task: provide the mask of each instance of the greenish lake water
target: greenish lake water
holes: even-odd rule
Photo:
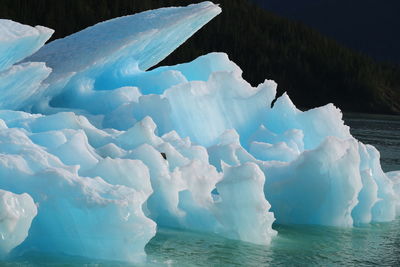
[[[400,218],[393,222],[374,224],[363,227],[345,228],[314,226],[289,226],[275,225],[274,227],[279,233],[270,246],[260,246],[238,241],[228,240],[214,235],[170,229],[159,229],[157,235],[146,245],[146,252],[148,256],[148,262],[145,266],[400,266]],[[365,143],[373,144],[380,150],[382,166],[385,171],[400,170],[400,117],[357,114],[346,114],[345,119],[346,123],[352,127],[352,134]],[[32,253],[21,257],[1,261],[0,266],[133,266],[125,263],[100,261],[69,256]]]
[[[148,255],[148,262],[145,266],[400,266],[400,219],[393,222],[374,224],[363,227],[345,228],[314,226],[274,226],[280,232],[269,247],[261,246],[243,242],[230,240],[213,235],[169,229],[159,229],[157,234],[145,248]],[[134,266],[129,264],[114,262],[107,262],[60,255],[32,254],[4,262],[1,266]]]
[[[147,245],[146,249],[150,262],[182,266],[194,265],[201,266],[239,265],[246,266],[358,266],[400,266],[400,219],[393,222],[349,229],[343,228],[312,226],[275,226],[279,233],[269,247],[260,246],[194,233],[182,232],[162,229],[154,239]]]

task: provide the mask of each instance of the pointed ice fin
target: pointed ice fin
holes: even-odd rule
[[[133,69],[147,70],[161,61],[204,25],[221,12],[219,6],[208,1],[183,7],[163,8],[144,12],[133,15],[121,17],[102,22],[64,38],[56,40],[45,46],[27,60],[44,62],[53,69],[53,73],[48,82],[55,82],[61,79],[92,68],[99,69],[110,69],[131,67]]]

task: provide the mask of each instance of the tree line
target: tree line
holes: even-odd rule
[[[400,114],[400,69],[398,65],[377,62],[367,56],[345,47],[302,24],[275,15],[259,7],[249,0],[218,0],[223,12],[163,61],[160,65],[170,65],[190,61],[199,56],[213,51],[224,52],[243,69],[243,77],[254,85],[263,82],[265,78],[272,79],[278,83],[278,95],[286,90],[295,103],[302,108],[316,107],[331,102],[345,111]],[[0,18],[8,18],[25,24],[46,26],[56,30],[53,38],[61,38],[101,21],[116,17],[165,6],[176,6],[199,2],[195,0],[48,0],[2,0],[0,7]]]

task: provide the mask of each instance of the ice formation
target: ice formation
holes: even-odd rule
[[[0,190],[0,236],[2,241],[0,244],[0,256],[3,256],[16,246],[23,242],[26,239],[32,220],[37,214],[37,208],[34,203],[32,198],[27,194],[18,195],[4,190]]]
[[[2,236],[0,247],[4,255],[11,250],[16,253],[35,250],[106,259],[139,262],[145,259],[144,246],[155,234],[157,225],[213,233],[229,238],[267,245],[277,233],[271,228],[274,221],[285,224],[314,224],[349,227],[368,223],[393,220],[400,210],[400,172],[384,173],[380,167],[378,151],[373,146],[363,144],[354,139],[343,122],[341,112],[331,104],[304,112],[297,109],[286,94],[276,99],[276,84],[269,79],[255,88],[242,79],[242,70],[223,53],[212,53],[180,65],[160,67],[147,72],[222,10],[209,1],[185,7],[165,8],[107,21],[41,47],[53,31],[43,27],[34,28],[6,20],[0,20],[0,180],[1,216],[0,229]]]

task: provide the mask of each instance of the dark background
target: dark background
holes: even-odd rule
[[[363,52],[379,60],[400,63],[400,0],[253,0],[261,6],[275,13],[304,23],[333,38],[343,44],[355,49]]]
[[[318,1],[304,0],[299,1],[291,0],[252,0],[216,0],[222,7],[223,13],[213,20],[167,58],[161,65],[185,62],[212,51],[226,52],[244,71],[244,77],[255,86],[266,78],[278,81],[278,94],[287,91],[295,103],[302,108],[316,107],[332,102],[346,111],[400,114],[400,69],[398,63],[398,51],[387,49],[391,45],[395,45],[399,37],[393,33],[395,24],[385,22],[383,18],[399,21],[390,7],[380,15],[382,22],[378,28],[385,37],[385,53],[376,54],[372,48],[379,38],[371,33],[372,25],[364,29],[362,21],[369,21],[367,13],[361,13],[364,9],[372,12],[377,9],[364,3],[374,2],[380,4],[395,0],[376,1],[370,0],[349,2],[358,2],[360,7],[346,8],[347,15],[341,15],[337,18],[339,6],[332,7],[327,3],[337,3],[346,1],[322,0]],[[0,17],[12,19],[25,24],[46,26],[57,30],[53,38],[60,38],[101,21],[115,17],[164,6],[185,5],[202,1],[189,0],[33,0],[0,0]],[[363,44],[359,47],[344,39],[352,35],[356,43]],[[340,37],[331,32],[333,26],[338,26]],[[273,12],[287,16],[291,19],[274,14]],[[300,2],[309,4],[301,7]],[[358,28],[354,21],[360,21]]]

